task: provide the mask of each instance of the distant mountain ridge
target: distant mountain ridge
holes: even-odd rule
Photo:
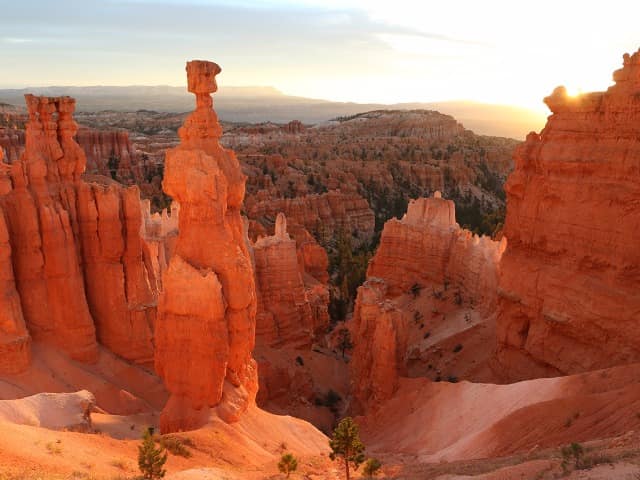
[[[418,109],[435,110],[452,116],[467,128],[479,134],[523,139],[532,130],[539,131],[544,125],[546,117],[543,113],[520,107],[464,101],[425,103],[376,104],[372,103],[337,102],[286,95],[273,87],[252,86],[246,87],[221,86],[214,100],[217,112],[223,121],[256,123],[269,121],[284,123],[294,119],[307,123],[320,123],[337,117],[348,116],[367,111],[387,109]],[[148,110],[163,112],[186,112],[192,109],[193,100],[184,87],[164,86],[52,86],[15,89],[0,89],[0,102],[20,107],[24,105],[24,93],[30,93],[49,96],[71,96],[77,99],[77,110],[90,112],[105,110],[125,111]]]

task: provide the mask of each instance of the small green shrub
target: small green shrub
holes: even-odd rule
[[[363,469],[363,473],[366,478],[371,478],[377,475],[382,465],[382,464],[377,458],[371,458],[366,461]]]
[[[564,472],[567,473],[570,462],[573,462],[575,469],[580,469],[582,465],[582,461],[584,454],[584,449],[581,444],[575,442],[571,444],[562,448],[561,452],[563,460],[561,465]]]
[[[297,460],[293,454],[289,453],[284,453],[281,458],[278,464],[278,468],[281,473],[286,474],[286,478],[289,478],[291,472],[297,470],[298,464]]]
[[[174,455],[183,457],[188,458],[192,456],[190,450],[186,447],[194,445],[191,439],[178,437],[179,436],[170,435],[172,436],[161,436],[158,443],[169,452]]]

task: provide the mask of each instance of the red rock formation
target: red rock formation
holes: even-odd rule
[[[313,281],[309,293],[315,297],[313,307],[303,281],[304,270],[301,270],[296,249],[296,241],[288,236],[285,216],[281,212],[276,218],[275,235],[259,239],[253,246],[256,274],[256,285],[258,293],[258,314],[256,318],[256,342],[273,347],[284,346],[309,347],[317,334],[325,330],[328,324],[328,315],[327,311],[328,297],[326,286],[319,285],[317,281]]]
[[[83,149],[87,158],[87,172],[109,176],[111,172],[109,164],[110,157],[117,158],[117,169],[113,172],[120,179],[141,180],[142,165],[130,140],[128,132],[120,130],[96,130],[82,127],[77,132],[77,142]]]
[[[30,358],[30,337],[25,324],[19,295],[15,285],[15,279],[11,260],[12,251],[9,237],[2,208],[0,208],[0,292],[3,292],[0,296],[0,373],[16,373],[22,371],[28,366]],[[3,162],[3,154],[0,148],[0,194],[4,194],[8,183],[8,167]]]
[[[322,284],[327,284],[329,280],[328,269],[328,256],[326,250],[319,245],[311,234],[303,227],[294,224],[289,226],[289,230],[296,242],[298,261],[300,271],[309,275]]]
[[[26,99],[30,118],[27,127],[26,150],[20,162],[12,165],[11,173],[13,189],[2,198],[7,219],[9,233],[15,247],[12,252],[17,287],[21,297],[25,320],[32,336],[57,345],[75,358],[87,361],[93,360],[97,354],[94,326],[84,294],[84,284],[78,258],[79,246],[76,239],[78,225],[71,222],[77,218],[73,186],[84,168],[84,155],[72,138],[76,128],[70,115],[73,110],[73,100],[68,98],[57,99],[27,95]]]
[[[352,382],[352,393],[354,397],[354,410],[359,410],[368,405],[379,405],[390,398],[397,389],[400,376],[406,374],[404,363],[408,339],[408,317],[387,298],[387,286],[384,280],[377,278],[369,278],[358,290],[353,318],[352,335],[356,340],[350,366]]]
[[[283,127],[283,128],[287,133],[294,134],[300,133],[304,131],[305,129],[304,125],[298,120],[292,120]]]
[[[332,191],[319,195],[310,195],[294,198],[280,198],[257,201],[252,197],[246,206],[248,215],[252,220],[266,217],[275,218],[279,212],[283,212],[291,222],[304,227],[308,231],[315,232],[319,238],[330,239],[340,230],[349,233],[357,232],[357,238],[362,240],[370,239],[373,234],[375,219],[373,212],[365,199],[356,194],[349,194],[336,191]]]
[[[376,277],[384,279],[390,296],[396,296],[402,293],[409,293],[411,288],[417,284],[421,288],[450,284],[452,288],[459,289],[463,297],[473,299],[475,304],[482,304],[486,310],[490,311],[496,300],[497,268],[506,241],[496,242],[485,236],[479,237],[459,227],[455,220],[455,204],[450,200],[444,200],[437,191],[433,198],[413,200],[409,204],[407,212],[401,220],[392,219],[387,222],[382,233],[379,247],[368,268],[367,277]]]
[[[143,225],[142,234],[144,239],[143,248],[145,252],[144,258],[147,263],[146,267],[148,271],[153,273],[152,284],[156,286],[156,290],[160,291],[162,286],[161,279],[168,266],[170,260],[175,250],[178,232],[179,205],[175,202],[171,204],[170,209],[165,209],[158,213],[151,214],[150,205],[150,200],[142,200],[141,207],[143,218]]]
[[[128,359],[140,362],[147,362],[153,360],[152,329],[155,319],[158,287],[153,281],[153,272],[147,268],[143,253],[143,243],[140,232],[142,218],[138,188],[134,186],[127,189],[112,184],[108,186],[80,183],[77,188],[83,261],[87,298],[91,313],[95,321],[98,340],[116,354]]]
[[[120,181],[143,183],[145,167],[135,148],[130,140],[128,132],[121,130],[98,130],[82,127],[77,130],[76,140],[85,152],[86,160],[86,171],[91,174],[97,174],[109,176],[113,173]],[[17,162],[25,149],[25,130],[18,127],[0,127],[0,149],[5,149],[9,164]],[[117,159],[117,168],[112,173],[109,160],[113,157]]]
[[[516,168],[506,185],[508,207],[504,233],[510,242],[502,260],[498,325],[499,359],[507,380],[581,372],[614,365],[640,361],[640,294],[640,250],[637,245],[640,226],[640,51],[632,55],[625,54],[623,68],[614,73],[615,84],[606,91],[569,97],[562,86],[544,100],[553,113],[540,134],[531,133],[514,154]]]
[[[26,129],[26,148],[23,156],[9,167],[3,167],[0,197],[0,207],[5,214],[15,281],[28,331],[34,339],[53,344],[78,360],[93,361],[97,353],[96,337],[111,350],[129,360],[143,361],[152,358],[151,329],[155,308],[155,292],[149,284],[143,260],[139,233],[141,216],[137,188],[125,190],[119,187],[85,183],[79,179],[87,163],[82,148],[72,139],[78,128],[72,117],[76,102],[69,97],[51,98],[26,95],[29,119]]]
[[[206,422],[211,407],[216,407],[217,414],[228,423],[234,421],[254,402],[257,389],[257,367],[251,355],[254,346],[256,301],[253,271],[247,245],[247,239],[240,210],[244,196],[245,177],[233,152],[222,148],[218,141],[222,132],[209,94],[217,90],[215,77],[221,70],[215,63],[203,61],[187,62],[188,90],[196,95],[196,109],[186,120],[179,132],[182,144],[167,152],[163,186],[165,191],[180,203],[179,233],[174,255],[163,277],[164,289],[159,299],[156,333],[155,365],[171,396],[161,415],[160,427],[163,432],[190,429]]]
[[[22,129],[11,127],[0,128],[0,151],[4,150],[6,152],[5,157],[6,163],[13,163],[17,161],[24,152],[25,142],[25,131]]]
[[[446,289],[458,298],[454,301],[460,305],[464,303],[482,312],[490,313],[496,304],[499,261],[507,241],[497,242],[487,237],[478,237],[459,227],[455,220],[455,206],[452,201],[442,199],[437,191],[433,198],[412,200],[402,220],[392,219],[385,224],[379,247],[369,266],[365,284],[359,288],[353,317],[352,336],[356,339],[351,366],[353,391],[355,408],[376,404],[391,397],[398,384],[398,377],[406,374],[412,344],[427,339],[419,331],[413,333],[414,338],[410,338],[410,330],[425,313],[419,311],[411,312],[401,300],[395,300],[401,296],[417,297],[420,291],[434,292],[434,297],[443,296]]]

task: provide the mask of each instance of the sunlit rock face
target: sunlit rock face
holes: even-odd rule
[[[251,198],[246,205],[248,216],[253,219],[257,219],[269,217],[274,218],[280,212],[284,213],[291,223],[302,226],[307,230],[316,232],[318,237],[325,241],[335,237],[341,232],[353,234],[358,243],[370,240],[374,234],[375,216],[366,199],[354,192],[343,192],[333,190],[323,194],[314,194],[293,198],[267,198],[263,199],[261,195]]]
[[[409,294],[416,288],[430,292],[435,289],[449,288],[484,315],[495,309],[500,260],[507,240],[495,241],[488,237],[480,237],[460,227],[455,220],[455,206],[452,200],[443,199],[437,191],[432,198],[420,198],[409,203],[407,212],[401,220],[391,219],[384,226],[379,247],[367,270],[367,281],[358,290],[353,319],[353,335],[356,340],[351,363],[352,387],[355,408],[361,409],[376,405],[390,398],[397,388],[399,376],[405,374],[408,355],[409,332],[414,322],[412,316],[394,301],[397,296]]]
[[[40,97],[25,95],[29,118],[26,127],[26,147],[21,157],[10,165],[2,164],[0,171],[0,242],[5,244],[1,261],[2,280],[5,284],[3,318],[0,324],[2,349],[11,353],[3,359],[2,370],[14,372],[22,370],[28,365],[29,338],[55,345],[76,360],[90,362],[96,359],[98,341],[123,358],[135,361],[152,360],[152,330],[157,292],[150,285],[144,261],[140,233],[141,218],[138,188],[125,189],[116,184],[87,183],[79,179],[86,166],[86,155],[73,138],[78,129],[73,117],[75,100],[68,97]]]
[[[185,121],[179,132],[181,144],[167,152],[163,189],[180,204],[179,229],[175,251],[163,276],[163,291],[159,299],[156,338],[155,365],[171,396],[161,415],[161,431],[166,432],[194,428],[206,422],[213,406],[221,418],[229,422],[235,421],[254,402],[257,389],[257,368],[251,354],[255,339],[256,298],[253,268],[247,246],[247,237],[240,211],[245,191],[245,179],[234,153],[221,147],[218,141],[222,133],[210,94],[217,90],[215,77],[220,71],[219,65],[205,61],[187,62],[188,90],[196,95],[196,109]]]
[[[509,238],[501,269],[498,329],[498,359],[508,380],[586,371],[640,360],[640,249],[638,245],[640,226],[640,52],[624,56],[623,68],[613,73],[615,84],[606,91],[571,97],[559,86],[545,101],[553,113],[540,134],[531,133],[514,154],[516,168],[506,184],[507,212],[504,234]]]
[[[367,277],[376,277],[384,279],[390,295],[406,294],[415,283],[423,287],[433,284],[442,284],[445,280],[459,287],[464,296],[475,298],[477,304],[484,304],[489,311],[495,302],[496,278],[496,267],[501,254],[499,243],[486,236],[479,236],[459,227],[455,220],[455,206],[454,201],[443,199],[437,191],[433,198],[422,198],[410,202],[407,212],[401,220],[391,219],[386,223],[381,236],[380,246],[367,271]]]
[[[290,237],[287,231],[286,217],[282,213],[277,216],[274,235],[261,238],[253,245],[258,296],[258,309],[256,337],[257,342],[271,347],[288,346],[309,348],[317,332],[325,330],[328,325],[328,318],[326,304],[322,310],[326,315],[317,317],[313,301],[314,288],[306,289],[303,280],[304,270],[301,271],[296,246],[296,240]],[[325,296],[328,301],[328,291]]]

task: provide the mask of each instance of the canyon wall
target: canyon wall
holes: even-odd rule
[[[514,154],[516,168],[506,184],[507,212],[504,233],[509,241],[501,266],[498,329],[498,352],[499,368],[508,380],[581,372],[640,360],[640,249],[637,242],[640,222],[640,52],[624,56],[623,68],[613,73],[615,84],[606,91],[570,97],[562,86],[544,100],[553,113],[540,134],[531,133]]]
[[[0,206],[0,290],[2,294],[0,298],[0,373],[18,373],[26,369],[30,361],[30,345],[31,339],[26,327],[19,294],[16,287],[14,271],[12,263],[12,250],[9,235],[6,224],[4,209]],[[9,166],[5,164],[2,149],[0,149],[0,196],[10,192],[11,186],[9,175]]]
[[[494,241],[487,237],[479,237],[459,227],[455,220],[455,206],[453,201],[442,199],[437,191],[433,197],[410,201],[407,212],[401,220],[391,219],[385,224],[379,247],[368,268],[366,282],[359,288],[353,317],[352,334],[355,340],[351,366],[355,410],[378,404],[389,398],[397,388],[399,376],[406,375],[412,345],[417,345],[428,337],[412,327],[424,321],[426,312],[414,306],[410,310],[410,298],[415,303],[423,290],[429,297],[440,298],[453,295],[455,305],[465,306],[483,315],[489,315],[496,305],[499,262],[507,240]]]
[[[3,164],[0,173],[0,207],[4,223],[0,229],[0,242],[7,238],[7,250],[3,249],[3,280],[8,286],[5,301],[11,302],[12,321],[3,319],[3,349],[10,348],[19,354],[8,370],[18,371],[26,367],[29,336],[24,331],[11,282],[10,263],[26,327],[32,339],[53,344],[75,359],[90,362],[96,359],[98,341],[120,356],[133,361],[149,361],[152,357],[152,327],[157,293],[149,283],[141,246],[139,194],[136,187],[127,189],[117,186],[83,182],[80,178],[87,164],[83,150],[73,139],[78,127],[72,117],[76,101],[68,97],[39,97],[25,95],[29,116],[26,128],[26,148],[19,160],[9,165]]]
[[[290,222],[302,226],[307,230],[316,234],[316,238],[327,240],[331,239],[340,231],[353,235],[359,240],[370,240],[374,232],[375,220],[374,214],[365,199],[354,193],[344,193],[333,190],[319,195],[315,194],[294,198],[272,198],[260,199],[259,195],[249,198],[246,205],[248,217],[252,219],[275,218],[278,213],[283,212]]]
[[[223,149],[218,141],[222,133],[210,94],[217,90],[215,77],[221,69],[213,62],[193,61],[187,63],[188,90],[196,95],[196,109],[179,129],[180,145],[167,151],[163,189],[180,203],[179,230],[175,251],[163,276],[163,291],[159,299],[156,332],[155,366],[171,395],[161,415],[160,426],[163,433],[194,428],[206,423],[213,407],[218,415],[227,422],[235,421],[254,402],[258,384],[256,364],[252,357],[255,337],[256,291],[245,226],[240,211],[245,191],[245,178],[233,151]]]
[[[83,127],[78,130],[76,137],[78,143],[83,149],[86,155],[88,172],[109,176],[113,173],[120,180],[136,181],[140,183],[142,176],[143,166],[130,140],[128,132],[121,130],[97,130]],[[109,164],[111,158],[115,161],[114,165]]]

